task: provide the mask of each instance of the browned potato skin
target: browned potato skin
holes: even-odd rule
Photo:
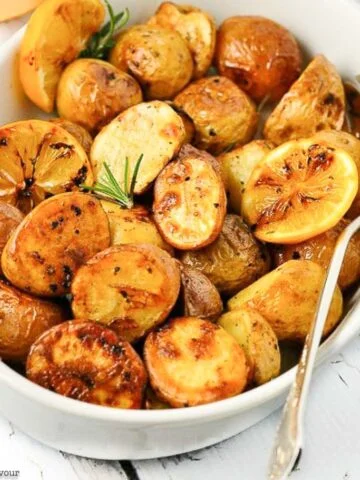
[[[57,106],[60,116],[78,124],[92,132],[97,132],[117,115],[128,108],[142,102],[142,92],[138,83],[134,78],[107,62],[100,60],[83,58],[72,62],[65,70],[61,76],[57,91]]]
[[[35,208],[20,224],[9,239],[2,254],[1,263],[4,274],[11,283],[19,288],[35,295],[53,297],[60,296],[69,293],[71,282],[75,273],[80,266],[98,252],[110,246],[110,234],[108,220],[99,200],[88,194],[77,192],[72,192],[58,195],[47,199]]]
[[[222,294],[227,295],[231,295],[246,287],[252,283],[258,278],[268,272],[269,268],[269,261],[267,253],[264,247],[254,238],[249,229],[240,216],[232,214],[228,214],[225,218],[224,224],[221,232],[217,239],[210,245],[200,250],[191,252],[185,252],[180,256],[180,260],[186,265],[196,269],[205,274]]]
[[[185,131],[185,135],[184,139],[183,144],[191,144],[194,138],[195,134],[195,126],[193,121],[187,113],[181,108],[175,105],[175,103],[171,101],[166,102],[172,107],[181,118],[183,122]]]
[[[289,260],[294,259],[311,260],[319,264],[326,270],[328,269],[338,237],[346,227],[350,224],[350,220],[342,219],[336,226],[324,233],[298,244],[273,246],[273,257],[275,266],[279,266]],[[338,281],[339,286],[343,291],[360,279],[360,232],[351,239],[346,253],[340,273]]]
[[[89,156],[93,139],[89,132],[82,126],[70,121],[63,118],[56,118],[48,120],[58,125],[64,129],[69,133],[75,137],[82,146],[88,156]]]
[[[138,355],[128,342],[121,341],[116,333],[96,323],[83,320],[76,320],[67,322],[52,328],[43,334],[33,345],[27,360],[26,369],[27,377],[32,381],[59,394],[86,402],[116,408],[138,409],[142,407],[143,395],[146,386],[147,376],[143,363]]]
[[[105,324],[117,332],[121,338],[131,342],[138,340],[149,331],[162,323],[166,318],[175,304],[178,297],[180,286],[180,274],[178,266],[173,258],[165,251],[153,245],[147,244],[129,244],[114,246],[101,252],[88,261],[77,273],[72,284],[71,292],[73,296],[72,308],[75,318],[85,318]]]
[[[174,103],[185,111],[193,120],[195,127],[194,145],[199,148],[215,154],[221,154],[227,147],[244,144],[250,141],[256,132],[258,117],[255,107],[250,98],[229,79],[219,76],[213,76],[204,78],[192,83],[174,98]]]
[[[193,74],[193,63],[190,52],[185,42],[177,32],[157,26],[145,25],[135,25],[119,34],[115,47],[111,50],[109,61],[119,69],[134,76],[143,88],[145,98],[149,100],[154,99],[164,100],[172,98],[188,84]]]
[[[159,330],[149,334],[144,344],[144,359],[149,375],[150,383],[156,395],[162,400],[168,403],[173,407],[185,407],[205,404],[233,396],[242,392],[246,385],[248,373],[248,368],[244,352],[233,337],[220,327],[210,322],[193,317],[180,317],[171,320],[167,325]]]
[[[1,281],[0,282],[0,308],[1,312],[0,333],[0,357],[4,360],[20,362],[25,361],[31,346],[38,337],[45,331],[68,318],[67,312],[59,305],[40,299],[32,297]]]
[[[9,238],[14,231],[24,218],[24,214],[18,209],[14,206],[6,203],[0,202],[0,255],[1,255]],[[0,274],[2,273],[1,264],[0,265]]]
[[[273,101],[279,100],[286,92],[299,75],[301,71],[302,61],[302,55],[296,40],[290,32],[280,25],[269,19],[257,16],[235,16],[224,21],[218,31],[215,56],[215,62],[220,74],[229,78],[233,81],[256,101],[260,102],[266,97]]]

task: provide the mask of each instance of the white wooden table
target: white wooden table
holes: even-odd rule
[[[130,462],[118,461],[95,461],[66,454],[46,447],[31,439],[19,431],[4,418],[0,417],[0,478],[7,478],[1,472],[7,470],[20,470],[19,478],[25,480],[208,480],[265,480],[268,459],[274,435],[279,419],[279,412],[276,412],[261,423],[233,438],[216,446],[189,454],[156,460]],[[307,413],[306,446],[299,467],[290,477],[294,480],[360,480],[360,334],[343,352],[325,364],[317,371],[312,386],[311,397]],[[0,46],[24,21],[18,20],[9,24],[0,25]]]

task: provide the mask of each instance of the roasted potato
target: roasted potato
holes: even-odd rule
[[[230,214],[225,217],[224,225],[221,232],[217,239],[207,247],[197,251],[192,251],[185,252],[180,256],[180,260],[186,265],[199,270],[207,276],[222,294],[231,295],[246,287],[263,275],[269,270],[269,260],[265,247],[255,240],[248,227],[238,215]]]
[[[28,357],[26,367],[26,375],[32,381],[44,387],[62,395],[86,402],[110,407],[132,409],[142,408],[143,396],[147,380],[147,375],[143,363],[138,355],[128,342],[121,341],[116,333],[96,323],[82,320],[68,321],[52,328],[43,334],[33,345]]]
[[[47,301],[32,297],[1,281],[0,282],[0,308],[1,312],[0,331],[0,357],[4,360],[17,361],[21,362],[25,360],[33,343],[44,331],[68,318],[66,310],[59,305]]]
[[[158,398],[155,393],[151,388],[149,385],[146,389],[145,394],[145,400],[144,405],[146,410],[158,410],[167,409],[171,408],[170,405],[163,401]]]
[[[288,140],[309,137],[322,130],[341,130],[344,122],[345,112],[345,94],[341,78],[333,65],[322,55],[317,55],[298,79],[284,96],[268,118],[265,124],[263,133],[266,139],[277,145],[281,144]]]
[[[204,404],[230,397],[242,392],[247,383],[248,369],[244,352],[235,339],[219,326],[207,321],[192,317],[182,317],[171,320],[165,327],[149,334],[144,344],[144,358],[152,388],[158,397],[174,407],[184,407]]]
[[[170,2],[163,2],[159,7],[154,15],[148,22],[149,25],[155,25],[177,31],[182,37],[186,43],[191,53],[194,64],[193,78],[196,79],[203,77],[206,73],[211,65],[215,49],[216,35],[216,26],[215,21],[212,16],[200,9],[189,5],[180,5]]]
[[[57,195],[46,200],[39,205],[21,222],[8,241],[3,251],[1,261],[3,273],[12,284],[21,289],[36,295],[55,297],[69,293],[72,280],[76,270],[96,253],[110,246],[110,233],[108,220],[99,200],[88,194],[76,192]]]
[[[120,34],[115,45],[110,54],[110,62],[121,70],[130,74],[137,79],[143,89],[145,98],[149,100],[156,99],[164,100],[172,98],[188,84],[193,74],[193,63],[191,55],[186,43],[178,32],[165,28],[148,25],[134,25]]]
[[[0,257],[9,238],[14,231],[24,218],[24,214],[20,210],[15,207],[11,205],[6,203],[0,202]],[[0,265],[0,274],[2,274],[1,263]]]
[[[128,108],[142,102],[142,92],[138,83],[134,78],[107,62],[91,58],[83,58],[75,61],[68,65],[61,77],[58,85],[56,101],[59,115],[82,126],[92,132],[97,132],[117,115]]]
[[[185,317],[186,316],[191,316],[211,321],[215,321],[221,314],[223,309],[222,301],[219,292],[209,279],[201,271],[182,264],[180,264],[181,282],[181,301]]]
[[[241,90],[230,80],[224,77],[216,76],[211,76],[192,83],[174,98],[174,104],[183,109],[193,120],[195,127],[194,145],[201,149],[207,150],[214,154],[219,154],[231,146],[244,144],[250,141],[256,132],[258,117],[256,110],[252,102],[245,93]]]
[[[168,253],[158,247],[148,244],[129,244],[114,246],[100,253],[87,262],[77,273],[72,284],[71,292],[73,296],[72,307],[75,318],[85,318],[103,323],[117,332],[121,338],[132,342],[142,337],[150,330],[164,321],[173,307],[178,297],[180,286],[180,275],[178,266]]]
[[[249,368],[249,383],[253,383],[259,385],[263,384],[278,376],[280,373],[281,360],[279,347],[277,338],[269,323],[257,312],[249,308],[240,308],[240,309],[225,313],[218,319],[218,324],[226,330],[231,335],[232,335],[245,352]]]
[[[157,178],[155,184],[153,209],[155,221],[164,239],[171,245],[181,250],[197,249],[212,243],[216,238],[221,230],[226,210],[226,196],[216,160],[210,155],[205,152],[201,152],[190,145],[185,145],[181,150],[176,160],[167,165]]]
[[[265,98],[275,101],[281,98],[300,74],[302,65],[302,55],[294,36],[285,28],[269,19],[257,16],[235,16],[227,19],[223,22],[218,31],[215,58],[215,62],[220,74],[228,77],[255,100],[259,102]]]
[[[229,300],[228,305],[230,311],[250,307],[262,315],[270,324],[279,340],[304,341],[314,318],[319,295],[321,291],[325,277],[325,270],[318,264],[309,260],[290,260],[261,278]],[[335,328],[341,317],[342,311],[342,295],[340,289],[336,287],[332,302],[323,333],[325,337]]]
[[[221,166],[222,176],[226,190],[229,204],[232,210],[236,213],[241,214],[241,200],[243,191],[252,172],[255,167],[266,155],[275,146],[271,143],[264,140],[255,140],[243,146],[236,148],[217,157]]]
[[[185,138],[185,130],[183,122],[179,115],[165,102],[154,101],[147,103],[141,103],[126,110],[109,123],[95,138],[91,151],[91,161],[96,179],[101,179],[104,174],[104,163],[106,162],[119,183],[124,189],[124,183],[126,168],[126,158],[129,162],[128,175],[128,185],[130,185],[136,163],[142,154],[143,158],[138,174],[134,192],[138,194],[143,193],[158,175],[163,168],[179,150]]]
[[[93,141],[92,137],[88,131],[82,126],[72,122],[63,118],[53,118],[49,120],[49,121],[58,125],[69,133],[76,138],[83,148],[87,155],[89,155],[91,147]]]
[[[195,135],[195,128],[193,120],[190,117],[184,110],[179,107],[175,105],[175,103],[171,101],[167,101],[167,102],[176,112],[181,118],[183,122],[185,131],[185,137],[183,141],[183,144],[191,144],[193,139]]]
[[[342,219],[336,226],[322,234],[298,244],[273,246],[273,258],[276,266],[280,265],[291,259],[311,260],[317,263],[327,270],[329,266],[338,237],[350,222],[350,220]],[[338,280],[339,287],[343,290],[350,286],[360,279],[360,232],[350,241],[343,263]]]

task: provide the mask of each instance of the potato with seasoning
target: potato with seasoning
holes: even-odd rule
[[[2,253],[1,261],[3,273],[12,284],[21,289],[38,296],[55,297],[69,293],[73,277],[78,268],[97,253],[110,245],[110,233],[108,220],[99,200],[88,194],[77,192],[72,192],[58,195],[47,199],[35,208],[20,224],[9,239]]]
[[[128,342],[122,341],[115,332],[96,323],[83,320],[76,320],[63,323],[48,330],[36,341],[32,347],[27,360],[26,371],[27,378],[43,387],[65,396],[89,403],[124,409],[138,409],[142,407],[144,393],[147,381],[147,375],[143,363],[138,355]]]
[[[256,132],[258,116],[254,105],[247,95],[230,80],[224,77],[214,76],[198,80],[192,83],[174,98],[174,104],[183,109],[193,120],[195,128],[194,146],[206,150],[214,154],[219,154],[231,146],[244,144],[250,141]]]
[[[205,152],[200,151],[190,145],[185,145],[181,150],[177,158],[166,166],[157,178],[155,184],[153,209],[155,221],[164,239],[171,245],[180,250],[198,249],[213,242],[220,233],[226,212],[226,197],[217,162],[213,157]]]
[[[164,322],[174,305],[178,297],[180,286],[180,275],[178,266],[173,258],[166,252],[158,247],[148,244],[129,244],[113,246],[96,255],[83,266],[77,273],[72,284],[71,292],[73,296],[72,307],[75,318],[85,318],[105,324],[117,332],[121,338],[131,342],[139,339],[156,326]]]
[[[149,334],[144,344],[144,357],[149,376],[150,383],[156,395],[162,400],[168,403],[173,407],[186,407],[209,403],[236,395],[243,391],[247,383],[248,369],[244,352],[235,339],[219,326],[207,321],[192,317],[180,317],[171,320],[167,325],[159,330]]]
[[[19,210],[15,207],[11,205],[6,203],[0,202],[0,255],[1,255],[9,238],[14,231],[24,218],[24,214]],[[0,264],[0,275],[2,272]]]
[[[72,122],[63,118],[50,118],[49,121],[56,124],[61,127],[69,133],[78,140],[78,141],[82,146],[87,155],[89,155],[91,147],[93,141],[92,137],[88,131],[82,126]]]
[[[208,246],[199,250],[185,252],[180,255],[180,259],[185,265],[199,270],[206,275],[221,293],[227,295],[231,295],[246,287],[263,275],[269,271],[269,261],[266,249],[254,238],[249,229],[240,216],[232,214],[228,214],[225,218],[224,224],[220,234],[216,240]]]
[[[195,134],[195,128],[193,120],[190,117],[183,109],[175,105],[175,103],[171,101],[167,101],[167,102],[176,112],[181,118],[183,122],[185,131],[185,137],[183,141],[183,144],[191,144]]]

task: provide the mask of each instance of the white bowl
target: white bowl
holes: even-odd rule
[[[70,453],[94,458],[109,459],[146,459],[177,454],[208,446],[237,434],[265,417],[280,406],[294,377],[294,368],[267,384],[232,398],[203,406],[159,411],[120,410],[88,404],[60,396],[30,382],[0,362],[0,411],[19,428],[43,443]],[[358,50],[360,43],[360,5],[354,0],[270,0],[193,0],[188,1],[211,12],[219,22],[229,16],[239,14],[260,14],[280,22],[292,31],[309,54],[323,53],[336,65],[343,76],[348,78],[360,73],[360,57]],[[41,115],[19,92],[14,71],[15,56],[23,33],[22,30],[0,48],[0,66],[2,81],[0,124]],[[357,303],[354,295],[348,305],[349,312],[339,327],[321,347],[318,360],[322,361],[337,352],[360,331],[360,291]],[[117,11],[128,5],[134,23],[148,17],[160,2],[145,0],[110,0]]]

